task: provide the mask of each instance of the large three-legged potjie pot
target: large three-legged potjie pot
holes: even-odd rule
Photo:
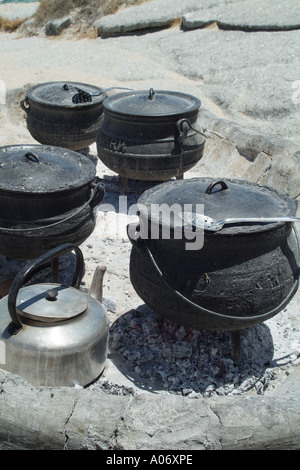
[[[242,329],[265,321],[280,312],[289,302],[297,290],[299,274],[299,248],[297,236],[292,222],[274,221],[270,223],[251,221],[225,225],[220,229],[213,231],[184,222],[184,214],[197,216],[197,204],[204,205],[204,214],[217,220],[229,217],[241,217],[246,218],[292,216],[296,211],[296,201],[271,188],[236,180],[214,181],[208,178],[194,178],[187,180],[166,182],[144,192],[138,201],[139,215],[139,224],[128,224],[128,234],[132,244],[130,263],[130,277],[132,284],[140,298],[158,314],[176,323],[199,329],[210,330],[227,330],[231,332],[233,357],[238,362],[240,355],[240,333]],[[156,209],[163,206],[172,208],[175,203],[178,211],[170,214],[169,220],[163,221],[162,214]],[[198,245],[192,249],[193,229],[198,237]],[[199,242],[202,233],[203,247]]]
[[[103,119],[97,137],[97,150],[99,159],[109,168],[119,174],[121,178],[121,193],[123,194],[126,190],[128,179],[151,181],[164,181],[174,177],[181,180],[185,172],[192,168],[202,158],[204,149],[205,139],[197,124],[197,118],[200,105],[200,100],[190,95],[183,93],[150,89],[149,91],[138,91],[119,93],[106,99],[103,104]]]

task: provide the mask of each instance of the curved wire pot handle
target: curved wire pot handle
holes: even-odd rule
[[[27,113],[29,112],[30,108],[27,96],[25,98],[21,99],[20,104],[21,108]]]

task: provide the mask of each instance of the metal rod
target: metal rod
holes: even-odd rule
[[[51,266],[53,281],[54,283],[58,283],[59,277],[59,257],[57,256],[51,259]]]
[[[121,195],[125,195],[126,194],[126,190],[128,182],[128,178],[121,176],[120,177],[120,193]]]

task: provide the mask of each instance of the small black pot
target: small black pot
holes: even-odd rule
[[[18,259],[32,259],[61,244],[67,242],[79,245],[92,233],[96,223],[97,207],[106,193],[95,175],[95,166],[90,160],[79,153],[57,147],[37,145],[0,146],[0,251],[3,256]]]
[[[21,100],[20,105],[27,115],[26,117],[27,127],[32,137],[42,144],[64,147],[73,150],[79,150],[89,146],[96,141],[96,137],[103,115],[103,101],[107,96],[103,89],[95,86],[82,83],[68,82],[48,82],[33,86],[27,92],[27,96]]]
[[[120,93],[106,99],[104,103],[104,117],[97,136],[97,143],[98,157],[109,168],[119,174],[125,182],[122,189],[125,189],[128,178],[150,181],[164,181],[172,177],[182,179],[184,173],[190,169],[202,158],[204,149],[205,139],[196,122],[201,101],[190,95],[182,93],[169,91],[154,91],[150,88],[150,92],[144,91]]]

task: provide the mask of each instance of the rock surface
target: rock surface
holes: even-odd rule
[[[149,396],[143,395],[136,396],[112,395],[68,388],[29,387],[21,378],[0,370],[0,388],[1,396],[0,419],[0,449],[87,450],[189,450],[299,450],[300,442],[299,422],[300,414],[300,398],[298,385],[287,379],[283,387],[283,392],[275,397],[242,397],[210,399],[190,399],[178,396],[156,395]],[[293,377],[299,378],[299,365]]]
[[[36,12],[38,8],[39,4],[38,2],[34,2],[30,3],[26,3],[18,4],[13,3],[7,4],[0,4],[0,31],[3,29],[13,30],[20,26],[23,22],[33,17]]]
[[[64,66],[64,53],[59,51],[55,44],[49,45],[47,61],[40,70],[38,80],[51,80],[52,68],[61,69],[61,75],[79,75],[81,67],[77,70],[77,62],[86,63],[86,79],[101,85],[119,83],[141,89],[153,86],[187,91],[201,99],[203,107],[219,117],[223,117],[258,132],[299,144],[300,106],[300,63],[299,8],[297,0],[289,0],[285,2],[265,0],[255,3],[245,0],[224,0],[220,3],[213,0],[199,1],[173,1],[151,0],[134,7],[122,8],[117,13],[99,18],[93,27],[107,33],[111,29],[116,37],[103,40],[99,38],[87,42],[83,39],[76,42],[76,60],[73,47],[70,43],[68,54],[69,59],[68,72]],[[44,27],[32,33],[39,36],[30,39],[32,55],[25,41],[26,54],[22,52],[14,45],[2,42],[2,60],[7,62],[11,51],[20,63],[37,59],[34,50],[41,51],[43,47]],[[200,17],[215,24],[203,29],[186,30],[186,24]],[[8,89],[24,85],[24,80],[14,86],[11,73],[8,78],[4,66],[1,78],[5,82]],[[59,34],[63,38],[72,39],[70,27]],[[216,21],[224,21],[230,30],[218,29]],[[251,28],[258,26],[258,31],[250,33]],[[259,25],[265,25],[265,31],[259,31]],[[159,30],[154,28],[162,20]],[[0,5],[0,18],[1,10],[7,5]],[[131,34],[126,34],[128,27]]]
[[[46,23],[45,30],[45,34],[48,36],[52,36],[52,35],[56,36],[60,34],[63,30],[69,26],[71,22],[71,19],[67,17],[67,18],[58,19],[54,20],[50,20],[50,21]]]

